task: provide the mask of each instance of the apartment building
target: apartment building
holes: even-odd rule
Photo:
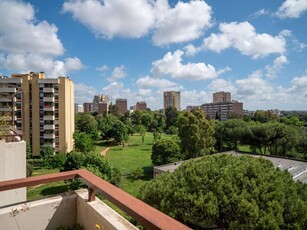
[[[93,112],[93,103],[89,102],[85,102],[84,104],[83,102],[84,113]]]
[[[231,93],[222,91],[220,92],[213,93],[213,103],[206,103],[201,105],[201,107],[206,114],[210,116],[211,119],[218,119],[223,121],[228,119],[229,114],[234,114],[243,116],[244,115],[243,110],[243,104],[244,103],[233,100],[231,100]]]
[[[180,92],[176,91],[167,91],[163,93],[164,108],[164,112],[168,107],[172,106],[174,107],[179,111],[181,110],[180,103]]]
[[[95,95],[93,101],[92,107],[92,111],[95,112],[99,113],[99,104],[102,102],[107,105],[106,107],[107,111],[106,109],[107,114],[109,110],[110,99],[108,95]]]
[[[119,112],[123,114],[127,112],[127,99],[121,98],[117,98],[115,103],[116,105],[117,107],[118,105],[119,111]]]
[[[140,101],[142,102],[137,102],[135,106],[135,111],[138,111],[136,110],[142,111],[147,109],[147,103],[144,101]]]
[[[5,114],[5,119],[7,119],[9,124],[15,128],[25,133],[25,140],[31,145],[33,156],[40,156],[40,151],[42,146],[50,146],[57,151],[65,153],[73,150],[74,115],[74,85],[72,81],[66,77],[50,78],[46,78],[43,72],[37,73],[31,72],[28,74],[12,74],[12,78],[4,77],[0,77],[0,109],[1,115]]]

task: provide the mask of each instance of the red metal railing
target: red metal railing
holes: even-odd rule
[[[124,211],[129,215],[138,221],[148,229],[158,229],[173,230],[190,229],[190,228],[143,202],[97,176],[87,170],[81,169],[82,170],[77,170],[44,175],[12,180],[0,182],[0,191],[2,191],[41,184],[65,180],[77,178],[79,179],[87,185],[89,189],[89,201],[95,200],[95,194],[96,192],[104,196],[108,200]]]

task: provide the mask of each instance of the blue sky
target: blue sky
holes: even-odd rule
[[[218,91],[228,91],[232,93],[232,98],[244,102],[244,109],[252,110],[261,109],[307,110],[307,0],[209,0],[205,1],[199,0],[184,1],[166,0],[68,0],[64,1],[38,0],[0,0],[0,75],[44,71],[48,77],[69,76],[75,83],[75,102],[80,103],[92,101],[94,94],[108,94],[114,102],[116,98],[127,98],[129,107],[139,101],[146,101],[151,110],[163,108],[162,95],[165,90],[181,90],[181,107],[184,108],[188,105],[198,105],[212,101],[212,93]]]

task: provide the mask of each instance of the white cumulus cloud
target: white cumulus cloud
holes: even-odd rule
[[[236,22],[226,23],[221,23],[219,27],[221,33],[217,34],[212,34],[207,38],[205,38],[202,47],[204,49],[212,50],[216,52],[220,52],[227,48],[233,47],[239,50],[242,54],[256,58],[266,56],[275,53],[279,54],[283,54],[285,51],[286,42],[283,36],[279,35],[274,37],[268,34],[264,33],[260,34],[256,33],[255,29],[249,22],[245,21],[240,23]]]
[[[274,61],[273,65],[269,66],[268,64],[265,68],[267,72],[266,75],[266,76],[270,78],[276,77],[277,73],[282,69],[284,65],[288,63],[287,57],[283,55],[282,55],[278,57],[274,60]]]
[[[173,53],[169,52],[161,59],[153,62],[151,71],[154,76],[158,77],[165,76],[169,76],[176,79],[184,79],[193,81],[194,80],[202,80],[214,78],[218,76],[222,73],[229,70],[228,68],[221,70],[216,70],[212,65],[203,63],[192,63],[182,64],[182,57],[184,52],[180,50],[177,50]]]
[[[170,8],[167,0],[158,0],[155,9],[157,21],[155,27],[153,36],[153,40],[154,44],[159,45],[164,45],[172,43],[184,42],[192,40],[202,35],[204,31],[212,25],[211,20],[212,8],[204,1],[195,0],[188,2],[183,2],[179,1],[174,8]]]
[[[92,102],[94,97],[97,93],[97,91],[93,86],[85,85],[87,84],[80,82],[82,83],[75,84],[74,87],[75,95],[74,93],[75,99],[75,103],[82,104],[85,102]]]
[[[280,18],[298,18],[305,13],[306,10],[307,12],[307,1],[305,0],[286,0],[279,8],[277,14]]]
[[[178,87],[178,84],[174,82],[164,79],[150,78],[152,77],[147,76],[139,78],[136,82],[136,86],[142,88],[150,88],[154,87],[159,88],[167,88]]]
[[[115,67],[112,72],[111,74],[112,75],[108,77],[108,81],[111,82],[116,81],[118,80],[126,77],[125,68],[125,66],[124,65],[120,65],[122,66]]]

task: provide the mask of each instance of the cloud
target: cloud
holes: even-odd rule
[[[271,95],[273,91],[273,87],[263,78],[263,74],[262,71],[258,70],[256,71],[255,71],[246,78],[240,80],[236,80],[237,94],[240,99],[257,101],[258,100],[266,100],[264,101],[270,100],[272,95]]]
[[[291,93],[299,94],[303,94],[306,95],[307,93],[307,76],[303,76],[301,77],[297,77],[293,78],[291,82],[292,84],[292,86],[287,90]]]
[[[2,0],[0,3],[0,19],[1,23],[0,30],[0,49],[6,52],[13,53],[19,53],[21,52],[26,53],[31,52],[43,55],[60,55],[64,53],[64,48],[57,36],[57,27],[53,24],[49,24],[46,20],[35,24],[36,20],[34,14],[35,12],[33,8],[29,3],[27,4],[20,1],[10,0]]]
[[[106,0],[102,1],[72,0],[68,0],[63,4],[62,11],[65,13],[71,13],[74,19],[89,28],[97,37],[110,39],[114,37],[135,38],[139,38],[147,35],[152,32],[152,39],[154,44],[159,46],[173,43],[184,42],[197,38],[202,35],[205,30],[211,26],[211,16],[212,12],[211,8],[205,1],[195,0],[188,2],[183,2],[179,1],[172,9],[167,0],[160,0],[154,1],[150,0],[135,0],[131,1],[125,0]]]
[[[0,19],[1,23],[0,30],[0,51],[2,51],[0,62],[4,68],[6,68],[11,71],[21,72],[38,71],[44,71],[47,77],[56,77],[60,75],[66,75],[71,71],[82,69],[84,67],[79,58],[75,57],[72,58],[68,57],[64,61],[58,60],[53,60],[58,56],[63,55],[65,51],[63,45],[57,35],[58,28],[54,24],[50,24],[46,21],[39,22],[35,17],[35,11],[32,5],[21,1],[11,0],[2,0],[0,3]]]
[[[185,52],[178,50],[173,53],[169,52],[161,59],[153,62],[151,71],[154,77],[169,76],[175,79],[182,79],[194,81],[195,80],[202,80],[214,78],[218,76],[224,72],[230,70],[227,68],[220,70],[216,70],[212,65],[203,63],[192,63],[182,64],[182,57]]]
[[[187,106],[196,105],[200,105],[204,103],[208,103],[212,101],[212,94],[210,94],[205,91],[190,90],[186,90],[181,92],[181,109],[185,109]]]
[[[102,65],[102,66],[96,68],[96,70],[103,73],[109,69],[110,68],[106,65]]]
[[[122,66],[115,67],[112,72],[110,77],[108,77],[108,81],[111,82],[116,81],[120,79],[125,78],[126,74],[125,71],[125,67],[124,65],[120,65]]]
[[[150,89],[139,89],[137,93],[137,95],[142,96],[151,96],[152,94],[152,90]]]
[[[270,13],[266,10],[264,9],[260,9],[262,10],[259,10],[248,17],[248,18],[253,19],[257,18],[263,15],[267,15]]]
[[[267,65],[265,68],[267,72],[266,75],[267,77],[271,78],[276,77],[276,75],[284,66],[284,65],[288,63],[287,57],[283,55],[282,55],[278,57],[274,60],[274,62],[272,66]]]
[[[215,79],[207,86],[211,93],[221,91],[232,92],[232,93],[236,91],[235,87],[234,87],[230,81],[227,81],[223,79]]]
[[[286,0],[279,8],[276,14],[281,18],[298,18],[305,13],[306,10],[307,12],[307,1],[305,0]]]
[[[212,26],[211,19],[212,9],[206,2],[202,1],[197,1],[183,2],[179,1],[174,8],[170,8],[167,0],[158,0],[155,7],[156,19],[157,17],[155,28],[152,39],[154,44],[159,46],[168,44],[172,43],[176,43],[189,41],[197,38],[201,36],[205,30]]]
[[[178,84],[174,82],[164,79],[150,78],[152,77],[147,76],[146,77],[142,77],[137,80],[136,82],[136,86],[142,88],[150,88],[155,87],[160,89],[165,88],[170,88],[175,87],[173,88],[178,88]]]
[[[239,50],[242,54],[256,58],[263,57],[273,53],[282,54],[285,52],[285,48],[286,44],[284,37],[280,35],[274,37],[270,35],[265,33],[261,34],[257,34],[254,27],[248,22],[246,21],[241,23],[236,22],[226,23],[221,23],[219,27],[221,33],[217,34],[212,34],[207,38],[205,38],[203,42],[202,49],[213,50],[211,51],[220,52],[225,49],[233,47]]]
[[[93,86],[89,86],[83,83],[79,83],[74,85],[75,97],[75,103],[82,104],[85,102],[92,102],[95,94],[96,95],[97,95],[97,91]]]
[[[121,37],[134,38],[138,38],[148,33],[148,32],[153,25],[155,20],[153,13],[153,5],[146,0],[135,0],[131,1],[125,0],[106,0],[102,1],[70,0],[64,3],[62,10],[64,13],[68,12],[72,14],[74,19],[91,29],[98,37],[111,38],[118,36]]]

